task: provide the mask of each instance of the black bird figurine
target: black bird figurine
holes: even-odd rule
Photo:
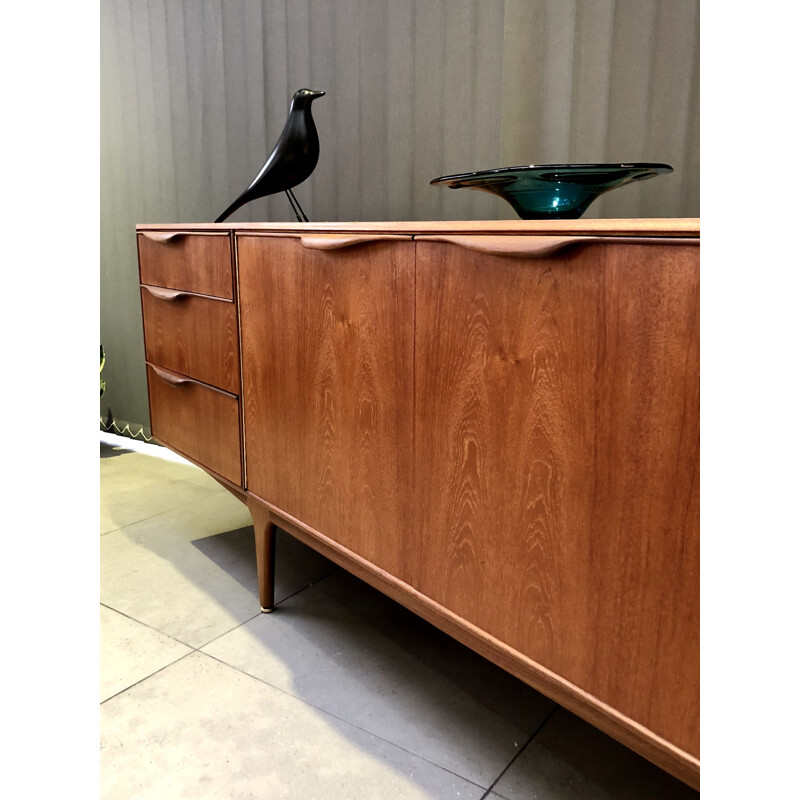
[[[259,173],[247,189],[217,218],[216,223],[222,222],[240,207],[253,200],[282,191],[286,193],[298,221],[309,221],[290,189],[310,177],[319,159],[319,139],[311,111],[312,100],[325,95],[324,91],[300,89],[294,95],[291,101],[288,118],[280,138]]]

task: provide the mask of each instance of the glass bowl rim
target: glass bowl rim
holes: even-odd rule
[[[643,162],[624,162],[620,163],[551,164],[533,165],[528,165],[494,168],[465,173],[442,176],[434,179],[430,182],[432,184],[471,178],[477,178],[516,172],[547,171],[557,170],[562,171],[574,171],[590,169],[647,169],[661,173],[674,171],[672,167],[666,163]]]

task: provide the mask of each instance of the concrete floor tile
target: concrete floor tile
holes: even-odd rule
[[[101,702],[120,692],[191,652],[191,648],[101,605],[100,610],[100,696]]]
[[[485,790],[351,725],[312,708],[298,700],[201,653],[194,653],[101,705],[101,800],[140,800],[268,798],[272,800],[424,800],[480,800]]]
[[[220,485],[201,470],[193,466],[174,463],[140,453],[132,452],[110,458],[101,458],[100,481],[100,533],[105,534],[171,509],[191,503],[210,494],[217,494],[225,491]]]
[[[128,450],[122,445],[113,445],[100,441],[100,463],[101,477],[105,475],[113,475],[121,471],[132,474],[193,482],[215,491],[221,489],[221,485],[203,470],[167,448],[153,444],[136,444],[137,450]]]
[[[552,702],[346,572],[341,571],[282,603],[273,614],[263,615],[206,646],[203,651],[266,682],[486,788],[496,778],[554,707]]]
[[[559,709],[497,783],[492,790],[506,800],[698,800],[698,793],[582,720],[563,709]]]
[[[100,537],[101,603],[193,647],[199,647],[260,612],[252,521],[246,506],[224,490],[170,511],[156,515]],[[277,571],[276,600],[282,599],[336,568],[333,564],[280,531],[276,547]]]

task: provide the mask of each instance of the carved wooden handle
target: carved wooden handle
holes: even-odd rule
[[[148,364],[151,368],[160,379],[171,386],[178,386],[184,384],[198,384],[199,382],[189,378],[177,375],[162,369],[152,364]]]
[[[589,236],[516,236],[467,235],[461,236],[445,235],[415,236],[416,241],[429,241],[449,243],[482,253],[501,256],[520,257],[545,257],[568,247],[606,241],[603,237]]]
[[[158,231],[141,231],[143,236],[152,241],[164,244],[177,241],[185,236],[184,232]]]
[[[343,248],[376,241],[393,240],[411,240],[411,236],[374,234],[360,235],[337,235],[321,234],[319,235],[308,235],[300,237],[300,242],[304,248],[316,250],[331,250]]]
[[[181,291],[146,285],[141,286],[155,297],[162,300],[171,301],[184,297],[188,297],[189,293]]]

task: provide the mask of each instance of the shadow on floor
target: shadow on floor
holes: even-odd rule
[[[207,558],[234,579],[253,596],[253,614],[260,614],[259,592],[255,554],[255,534],[252,525],[193,540],[192,545]],[[337,565],[312,550],[279,528],[276,534],[276,576],[275,599],[278,604],[323,578],[340,569]],[[309,568],[304,576],[298,568],[299,563]],[[224,606],[224,598],[216,597],[216,601]]]
[[[115,457],[134,452],[133,450],[111,445],[101,441],[100,444],[100,458],[106,458]]]
[[[422,756],[510,800],[535,797],[577,800],[692,800],[700,795],[619,743],[553,703],[538,692],[332,562],[330,573],[313,584],[313,590],[300,591],[279,601],[273,615],[261,615],[245,625],[248,641],[245,653],[241,641],[226,648],[224,635],[213,655],[333,716],[330,722],[342,736],[356,726]],[[199,540],[194,544],[257,597],[251,527]],[[287,548],[296,558],[309,548],[281,530],[275,551],[277,580],[289,560]]]

